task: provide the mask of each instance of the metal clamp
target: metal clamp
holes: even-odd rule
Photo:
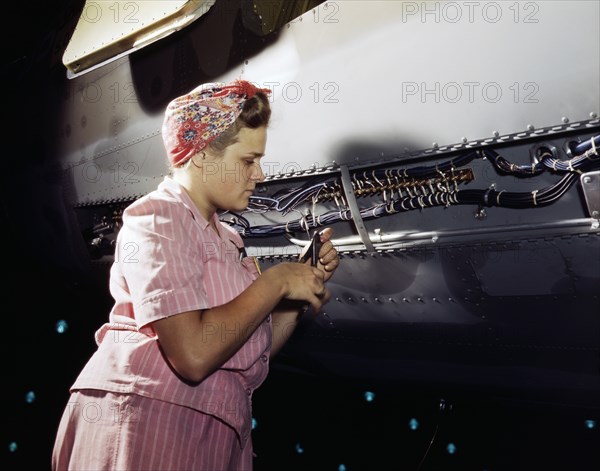
[[[591,217],[595,219],[600,219],[600,171],[593,171],[582,174],[580,178],[581,186],[583,191],[588,212]]]
[[[348,167],[345,164],[340,166],[343,190],[351,212],[354,224],[363,244],[364,244],[368,252],[374,252],[375,249],[371,241],[361,216],[352,185],[351,178]]]

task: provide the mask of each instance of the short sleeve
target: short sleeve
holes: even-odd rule
[[[123,217],[123,226],[119,232],[115,255],[115,261],[131,296],[136,324],[141,328],[154,321],[187,311],[210,308],[203,284],[204,269],[201,255],[191,239],[192,231],[201,231],[191,213],[185,206],[174,200],[146,199],[143,204],[131,206],[125,210]]]

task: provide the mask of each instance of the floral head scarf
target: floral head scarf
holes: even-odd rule
[[[169,160],[174,167],[182,165],[199,152],[206,148],[208,144],[233,124],[240,114],[245,101],[251,98],[259,91],[268,94],[271,90],[258,88],[247,81],[237,80],[231,84],[219,83],[207,83],[201,85],[187,94],[175,99],[168,104],[162,128],[163,139]]]

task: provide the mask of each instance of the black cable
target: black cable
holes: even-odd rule
[[[443,415],[448,411],[452,411],[453,407],[452,404],[448,404],[445,399],[441,398],[439,403],[438,410],[438,418],[434,432],[427,448],[416,470],[416,471],[420,471],[429,453],[437,435],[440,425],[443,419]]]
[[[437,434],[439,427],[439,421],[436,425],[433,435],[427,448],[416,470],[416,471],[420,471],[422,467],[422,466],[426,459],[432,446],[437,435]]]
[[[545,165],[541,162],[527,166],[514,164],[505,159],[495,151],[491,149],[482,149],[482,154],[490,160],[497,169],[507,174],[533,176],[538,175],[545,171]]]
[[[358,171],[352,173],[353,182],[363,181],[377,188],[370,179],[380,184],[391,178],[420,178],[445,176],[445,172],[457,170],[478,157],[487,157],[498,170],[514,175],[537,176],[547,168],[566,173],[557,183],[541,189],[528,192],[515,192],[499,191],[493,188],[466,190],[451,190],[448,185],[444,188],[437,185],[438,191],[424,192],[414,195],[407,187],[405,191],[409,196],[400,196],[392,200],[359,210],[362,219],[369,219],[395,213],[430,207],[463,204],[521,209],[549,205],[561,198],[578,178],[582,171],[597,167],[599,160],[596,145],[600,146],[600,135],[580,144],[575,148],[577,155],[568,161],[562,161],[552,158],[551,152],[543,153],[541,162],[527,166],[522,166],[511,163],[495,151],[490,149],[475,151],[434,166],[424,166],[405,169],[380,169],[369,171]],[[246,237],[258,237],[302,231],[340,221],[353,219],[350,209],[338,209],[317,216],[311,215],[284,223],[255,226],[251,226],[247,219],[237,214],[228,222]],[[340,187],[339,181],[330,179],[315,184],[313,179],[301,187],[291,190],[281,190],[271,197],[251,197],[251,203],[248,210],[252,212],[279,211],[282,215],[288,214],[300,204],[313,201],[319,192]],[[369,195],[371,187],[363,188]]]
[[[385,180],[389,174],[396,174],[397,176],[404,177],[423,178],[429,176],[439,176],[440,172],[445,172],[453,169],[457,169],[466,165],[479,156],[478,153],[474,151],[467,154],[433,166],[424,166],[416,167],[400,170],[379,169],[371,171],[356,172],[354,175],[364,175],[367,179],[371,176],[375,177],[380,180]]]
[[[592,138],[577,145],[573,150],[574,155],[578,155],[587,151],[593,148],[593,147],[600,148],[600,134]]]
[[[512,163],[505,159],[495,151],[491,149],[484,149],[480,152],[490,160],[497,169],[504,173],[513,175],[530,176],[538,175],[548,169],[563,172],[571,172],[584,169],[593,164],[599,160],[598,152],[587,152],[600,146],[600,134],[583,142],[576,146],[573,152],[575,157],[565,161],[554,158],[550,151],[545,152],[540,155],[540,161],[531,165],[519,165]]]
[[[486,189],[460,190],[408,197],[397,198],[387,204],[381,204],[360,210],[361,217],[366,220],[399,212],[404,212],[436,206],[446,206],[462,204],[486,206],[493,206],[516,209],[534,208],[551,204],[563,196],[578,178],[578,173],[568,173],[555,184],[541,189],[528,192],[510,192]],[[309,228],[321,226],[344,220],[352,219],[351,211],[347,209],[338,211],[331,211],[316,217],[312,215],[282,224],[255,226],[246,229],[244,235],[251,237],[269,236],[289,232],[305,231]]]

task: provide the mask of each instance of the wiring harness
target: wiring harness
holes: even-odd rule
[[[599,166],[600,134],[577,145],[572,151],[573,157],[568,160],[558,160],[549,148],[540,148],[536,163],[526,166],[511,163],[494,150],[488,149],[476,150],[434,166],[424,166],[401,169],[380,169],[352,172],[351,177],[352,192],[356,198],[382,196],[380,200],[360,210],[360,216],[364,219],[376,218],[391,214],[436,206],[448,206],[462,204],[511,208],[530,208],[552,204],[564,195],[581,174]],[[297,232],[353,218],[340,177],[322,178],[318,181],[312,180],[297,188],[281,190],[269,197],[252,196],[247,210],[240,214],[227,212],[220,215],[221,220],[230,224],[244,237],[262,237]],[[486,189],[462,189],[458,186],[474,180],[473,170],[464,167],[476,159],[488,159],[499,173],[521,177],[532,177],[547,171],[564,174],[559,181],[550,186],[527,192],[498,191],[494,186]],[[250,213],[257,214],[277,211],[283,218],[295,212],[299,213],[299,217],[276,223],[263,225],[252,225],[243,214]],[[335,204],[335,209],[316,214],[316,206],[323,203]]]

